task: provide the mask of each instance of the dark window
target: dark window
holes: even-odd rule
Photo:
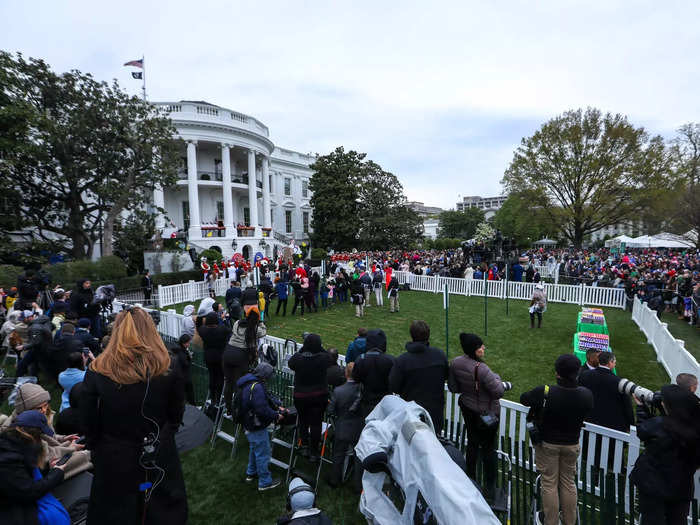
[[[292,211],[290,210],[285,210],[285,219],[286,233],[291,233],[292,231]]]
[[[189,201],[184,201],[183,200],[182,205],[183,226],[185,230],[189,229],[190,222],[189,205]]]
[[[289,178],[285,178],[284,181],[284,195],[289,196],[291,195],[291,179]]]
[[[217,213],[216,220],[219,221],[223,220],[224,216],[224,205],[222,201],[217,201],[216,205],[217,209]]]
[[[303,212],[303,232],[308,234],[309,230],[309,212]]]
[[[250,226],[250,209],[246,207],[246,208],[243,209],[244,215],[244,223],[246,226]]]
[[[308,182],[309,181],[305,180],[303,181],[302,182],[302,195],[304,198],[308,197]]]

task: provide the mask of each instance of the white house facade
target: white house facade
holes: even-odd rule
[[[200,249],[217,248],[227,257],[237,252],[249,259],[258,251],[272,258],[281,246],[288,245],[293,238],[297,243],[309,238],[311,215],[309,181],[313,171],[308,167],[316,160],[314,156],[276,147],[270,139],[268,127],[253,117],[208,103],[195,101],[153,103],[167,112],[175,127],[182,147],[179,179],[174,187],[156,189],[153,196],[154,206],[166,209],[166,217],[159,216],[157,227],[168,234],[178,230],[186,232],[188,243]]]

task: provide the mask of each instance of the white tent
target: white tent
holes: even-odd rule
[[[635,241],[633,238],[626,235],[619,235],[619,236],[605,241],[605,246],[608,247],[614,246],[618,246],[622,243],[625,243],[629,247],[631,242]]]
[[[644,235],[633,239],[627,244],[628,247],[637,248],[680,248],[680,249],[692,247],[692,243],[684,239],[682,240],[668,238],[664,238],[664,236],[668,237],[673,234],[660,234],[657,236]]]

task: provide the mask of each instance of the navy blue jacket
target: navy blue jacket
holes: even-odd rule
[[[348,346],[346,354],[346,363],[354,362],[358,359],[361,354],[365,353],[366,349],[366,337],[356,337]]]
[[[243,425],[246,430],[253,431],[265,428],[278,418],[278,411],[274,408],[282,404],[277,399],[266,391],[265,384],[258,377],[251,373],[242,376],[237,382],[237,386],[241,391],[241,412],[243,416]],[[253,415],[257,416],[257,425]]]

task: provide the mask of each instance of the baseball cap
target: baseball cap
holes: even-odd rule
[[[29,410],[23,412],[16,417],[12,424],[13,427],[39,428],[41,432],[49,436],[53,436],[54,432],[49,426],[45,415],[37,410]]]

